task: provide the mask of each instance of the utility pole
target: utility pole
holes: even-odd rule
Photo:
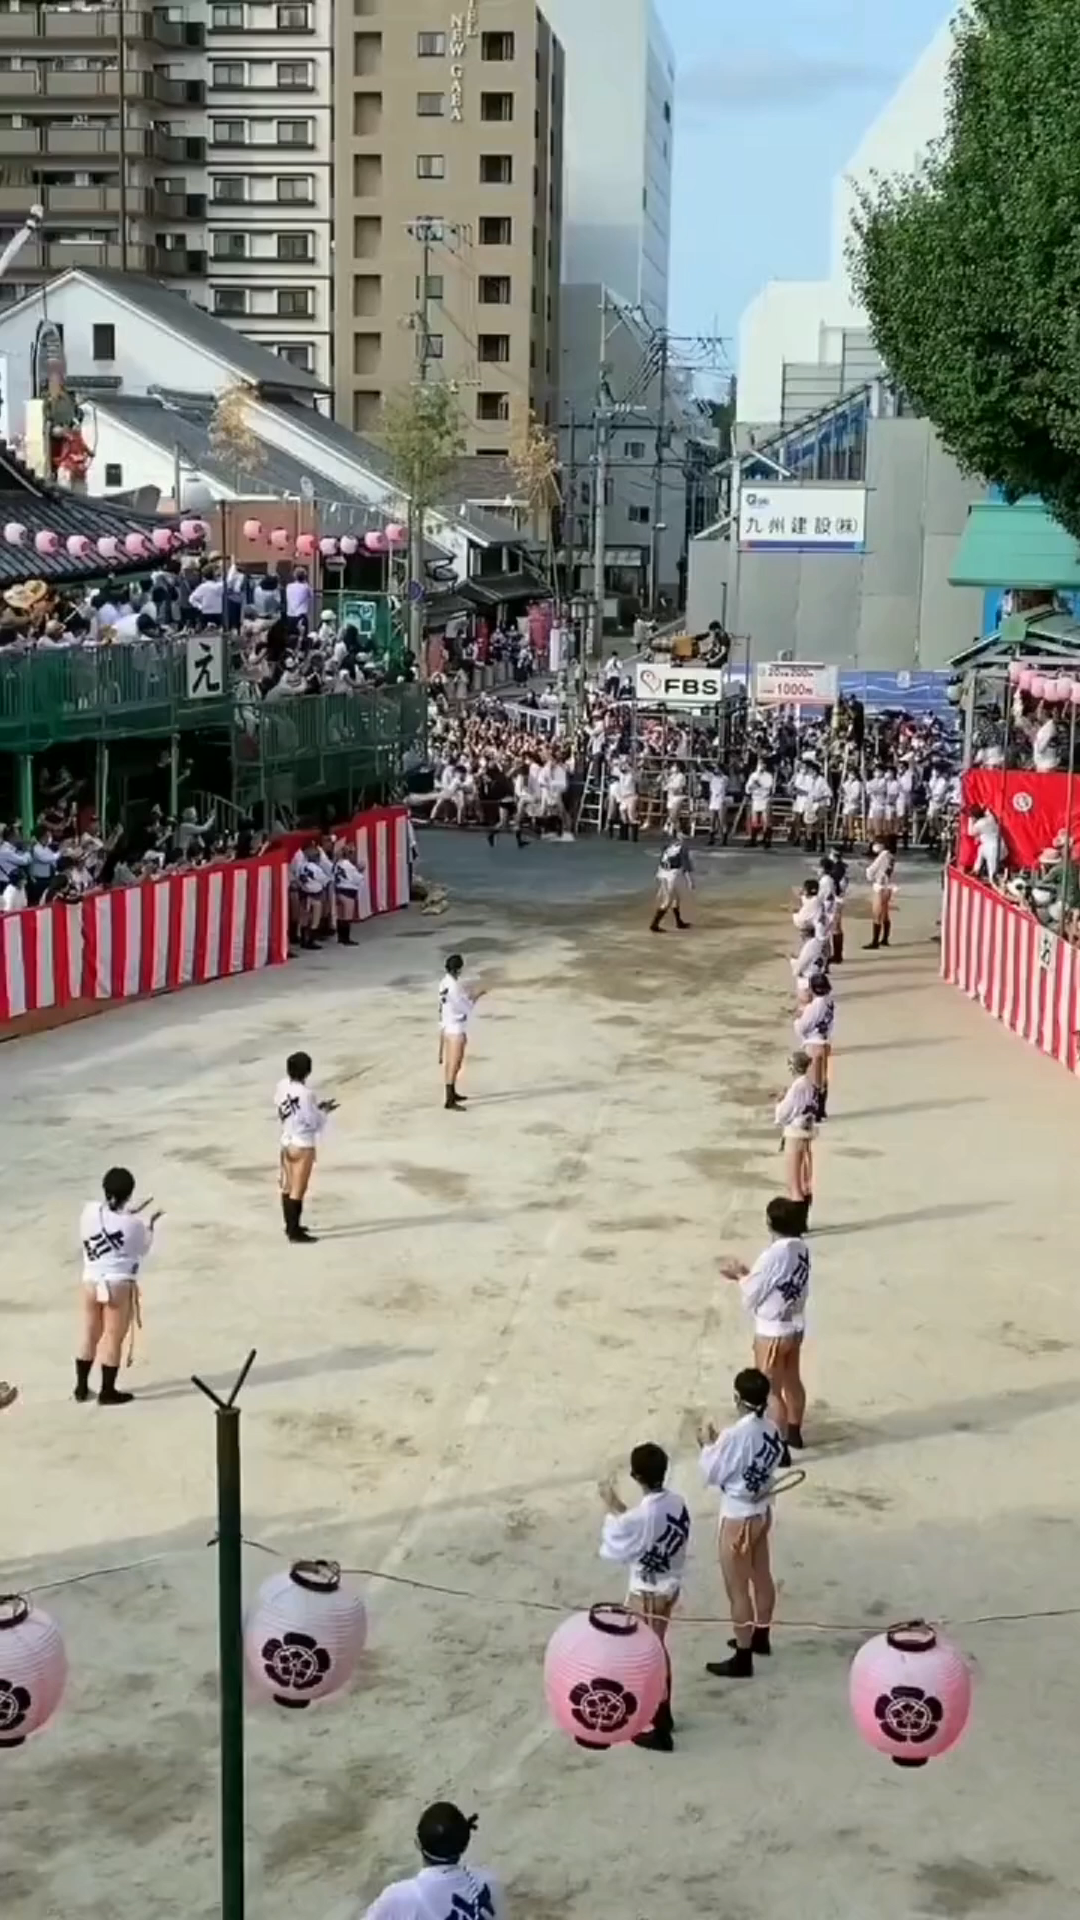
[[[667,435],[667,415],[670,339],[666,326],[660,336],[659,386],[652,514],[650,587],[650,611],[655,620],[659,614],[659,586],[660,530],[664,516],[664,471]]]
[[[597,410],[596,436],[594,522],[594,620],[592,652],[598,662],[603,656],[605,605],[607,483],[610,434],[610,416],[604,408]]]
[[[564,536],[563,543],[566,554],[565,578],[566,582],[566,598],[568,606],[574,595],[574,574],[576,562],[576,512],[577,490],[576,441],[577,423],[575,413],[571,408],[569,420],[569,454],[566,496],[563,505]]]
[[[442,223],[424,214],[408,225],[407,231],[421,246],[421,267],[416,314],[418,376],[421,383],[426,383],[430,358],[430,269],[432,246],[442,235]]]

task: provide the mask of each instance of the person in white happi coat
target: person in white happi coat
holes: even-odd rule
[[[811,1076],[818,1091],[818,1120],[826,1119],[829,1087],[832,1038],[835,1022],[835,1006],[830,979],[825,971],[813,975],[809,982],[810,999],[797,1015],[794,1025],[796,1043],[811,1055]]]
[[[810,1281],[810,1255],[805,1239],[805,1203],[776,1195],[764,1210],[770,1241],[749,1269],[738,1260],[722,1259],[718,1268],[723,1278],[739,1284],[743,1305],[753,1320],[753,1362],[770,1380],[772,1399],[770,1411],[791,1449],[802,1450],[806,1394],[801,1378],[801,1358]]]
[[[896,800],[896,832],[904,845],[908,845],[913,820],[916,779],[913,765],[908,760],[901,768],[898,777],[898,792]]]
[[[747,779],[745,788],[748,811],[749,841],[754,846],[760,833],[764,847],[769,848],[772,842],[772,812],[775,778],[763,759],[759,758],[755,767]]]
[[[662,851],[657,871],[657,899],[650,930],[656,934],[663,930],[663,922],[668,911],[673,909],[676,927],[687,930],[689,924],[682,916],[679,905],[693,885],[693,866],[690,852],[681,834],[677,833],[668,839]]]
[[[338,941],[340,945],[352,945],[351,928],[362,916],[367,897],[367,877],[365,868],[354,855],[355,849],[350,842],[340,838],[335,845],[333,867],[333,885]]]
[[[439,1062],[443,1069],[445,1109],[452,1110],[464,1108],[467,1097],[457,1093],[457,1080],[464,1063],[472,1014],[485,989],[463,980],[464,958],[459,952],[446,958],[438,995],[440,1032]]]
[[[680,766],[676,765],[671,767],[665,777],[664,789],[665,793],[665,830],[670,836],[680,833],[683,816],[687,809],[687,779],[685,771]]]
[[[811,1055],[801,1047],[792,1054],[790,1064],[793,1080],[775,1107],[775,1123],[781,1130],[782,1149],[784,1154],[787,1196],[804,1207],[804,1228],[808,1224],[813,1195],[813,1142],[817,1132],[819,1095],[811,1073]]]
[[[995,883],[1002,860],[1002,836],[1000,823],[990,808],[981,808],[969,817],[968,828],[976,846],[976,854],[972,871],[974,878],[984,877],[990,886]]]
[[[603,1482],[598,1489],[606,1510],[600,1542],[600,1558],[628,1566],[627,1608],[644,1616],[666,1648],[668,1626],[679,1597],[692,1524],[685,1500],[665,1485],[669,1466],[668,1454],[655,1443],[642,1443],[631,1450],[630,1473],[643,1497],[629,1509],[620,1497],[613,1479]],[[656,1713],[651,1728],[636,1737],[634,1745],[661,1751],[672,1751],[671,1666],[669,1656],[667,1694]]]
[[[860,832],[864,818],[865,792],[863,780],[857,772],[849,772],[843,779],[841,786],[841,835],[844,845],[849,846],[854,844]]]
[[[801,844],[802,840],[805,820],[806,802],[813,776],[811,766],[805,759],[795,766],[791,784],[791,813],[789,825],[789,840],[791,844]]]
[[[805,796],[804,815],[805,839],[807,846],[812,849],[824,847],[832,802],[832,792],[828,778],[819,770],[813,773]]]
[[[800,1003],[809,998],[809,981],[812,975],[819,971],[828,954],[831,944],[831,916],[820,894],[818,879],[811,877],[804,881],[792,919],[801,944],[791,963]]]
[[[891,835],[873,842],[872,858],[865,872],[871,890],[872,935],[864,950],[876,950],[880,947],[888,947],[891,933],[891,906],[895,891],[895,840]]]
[[[461,1863],[478,1824],[476,1816],[466,1817],[453,1803],[434,1803],[421,1815],[416,1832],[416,1843],[423,1865],[415,1875],[389,1884],[365,1910],[358,1920],[507,1920],[503,1891],[492,1873],[486,1868],[469,1869]]]
[[[706,1663],[706,1671],[717,1678],[752,1678],[754,1654],[771,1656],[771,1626],[777,1600],[771,1568],[770,1541],[773,1481],[784,1458],[784,1439],[768,1412],[770,1381],[757,1367],[741,1370],[734,1382],[736,1422],[720,1434],[710,1421],[699,1429],[700,1462],[704,1483],[720,1493],[719,1560],[731,1611],[734,1651],[730,1659]]]
[[[927,790],[926,832],[929,846],[935,850],[940,846],[949,798],[950,779],[939,765],[934,765],[931,770]]]
[[[866,812],[865,817],[868,836],[872,840],[885,832],[888,807],[888,778],[883,768],[877,767],[866,782]]]
[[[617,825],[621,841],[631,839],[636,842],[639,836],[637,786],[636,775],[629,759],[619,759],[614,765],[607,797],[608,817],[608,837],[613,837]]]
[[[714,846],[719,835],[722,845],[727,843],[728,833],[727,810],[728,806],[729,776],[724,768],[715,768],[708,774],[709,845]]]
[[[311,1244],[315,1238],[302,1224],[303,1207],[316,1157],[318,1142],[330,1115],[337,1110],[337,1101],[319,1099],[309,1085],[312,1068],[311,1056],[299,1050],[288,1057],[284,1076],[275,1089],[274,1104],[280,1125],[279,1165],[282,1209],[286,1237],[292,1244]]]
[[[160,1210],[143,1219],[149,1200],[132,1207],[136,1179],[125,1167],[113,1167],[103,1176],[103,1200],[89,1202],[82,1210],[79,1230],[83,1256],[82,1295],[82,1327],[75,1369],[74,1399],[83,1404],[91,1398],[90,1377],[96,1359],[101,1367],[101,1387],[97,1397],[99,1406],[128,1405],[135,1396],[116,1387],[124,1340],[134,1319],[138,1322],[140,1271],[152,1248],[155,1224],[162,1216]]]
[[[308,950],[316,947],[316,933],[323,921],[325,899],[330,887],[331,877],[323,863],[322,850],[317,840],[313,838],[294,855],[290,865],[290,891],[295,894],[296,905],[295,910],[300,948]]]

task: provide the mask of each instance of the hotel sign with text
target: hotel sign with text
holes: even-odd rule
[[[449,41],[451,86],[450,91],[450,120],[460,124],[464,118],[464,85],[465,63],[469,40],[476,38],[478,33],[478,9],[477,0],[470,0],[464,11],[451,14]]]

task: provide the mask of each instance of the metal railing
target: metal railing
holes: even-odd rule
[[[0,651],[0,750],[19,753],[39,751],[52,743],[162,735],[192,727],[228,724],[232,709],[231,691],[226,687],[220,696],[191,700],[187,694],[186,648],[175,643],[150,641],[100,649],[60,649],[27,655]]]

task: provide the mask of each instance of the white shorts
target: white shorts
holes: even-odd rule
[[[467,1039],[468,1027],[464,1025],[456,1025],[454,1026],[444,1026],[440,1029],[442,1038]]]
[[[130,1294],[131,1289],[137,1285],[137,1277],[127,1278],[97,1279],[84,1276],[83,1284],[86,1289],[92,1292],[96,1302],[103,1306],[122,1306]]]
[[[669,906],[680,897],[681,874],[677,872],[662,872],[658,877],[658,890],[660,900]]]
[[[817,1123],[812,1120],[807,1120],[800,1123],[795,1123],[784,1127],[782,1137],[785,1142],[811,1140],[816,1137],[817,1129]]]

